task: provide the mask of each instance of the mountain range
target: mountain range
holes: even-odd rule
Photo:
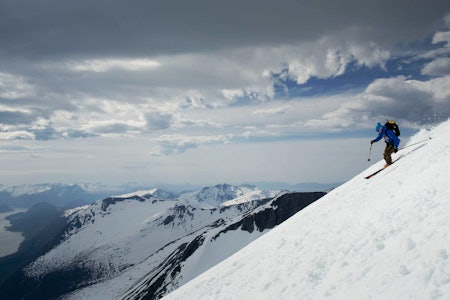
[[[0,288],[0,297],[7,299],[54,299],[62,297],[68,299],[157,299],[174,290],[261,236],[325,194],[321,192],[296,193],[284,191],[264,191],[249,185],[236,186],[221,184],[177,195],[157,189],[145,190],[102,199],[91,204],[64,211],[64,226],[60,223],[52,229],[60,233],[51,235],[51,239],[37,251],[35,256],[9,276]]]
[[[44,183],[40,184],[26,184],[14,186],[5,186],[0,184],[0,204],[4,209],[17,208],[30,208],[37,203],[44,202],[63,209],[68,209],[90,204],[95,201],[101,199],[114,195],[132,193],[138,190],[144,190],[148,189],[148,185],[133,183],[128,183],[118,186],[110,186],[100,183],[83,183],[73,184],[51,183]],[[258,183],[241,184],[240,187],[256,187],[263,190],[283,190],[307,192],[318,191],[329,191],[342,183],[331,183],[327,184],[319,183],[306,183],[290,184],[279,182],[256,182]],[[203,188],[207,189],[212,187],[205,187],[196,185],[182,184],[161,184],[157,187],[162,191],[171,191],[165,193],[170,193],[173,198],[190,193],[196,193]]]

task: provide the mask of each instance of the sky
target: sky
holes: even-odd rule
[[[368,166],[368,155],[380,160],[384,143],[377,143],[369,153],[369,141],[376,136],[375,124],[393,118],[401,126],[403,143],[420,128],[428,128],[450,116],[450,2],[442,0],[340,1],[309,0],[187,1],[44,1],[0,0],[0,184],[13,185],[52,182],[68,183],[97,182],[116,185],[132,181],[147,184],[170,183],[214,184],[271,181],[292,183],[307,182],[343,182]]]

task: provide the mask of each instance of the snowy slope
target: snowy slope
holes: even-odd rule
[[[27,274],[36,277],[67,267],[75,262],[90,268],[94,266],[98,273],[103,277],[113,276],[128,264],[132,264],[144,258],[145,254],[140,252],[137,246],[146,247],[156,251],[160,245],[169,242],[172,237],[161,235],[150,235],[151,241],[137,238],[144,234],[144,228],[157,226],[152,221],[159,218],[169,209],[176,205],[177,201],[156,198],[152,195],[156,190],[151,191],[113,197],[98,201],[77,211],[70,217],[69,226],[62,241],[59,245],[31,264],[26,270]],[[137,245],[136,241],[148,243],[143,245]]]
[[[295,215],[285,222],[232,256],[165,297],[166,300],[183,299],[332,299],[450,299],[450,120],[429,131],[421,131],[410,140],[409,145],[433,137],[427,142],[417,144],[400,151],[396,155],[405,155],[398,162],[369,180],[362,178],[384,165],[382,160]]]

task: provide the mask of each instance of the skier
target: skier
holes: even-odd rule
[[[397,124],[393,121],[389,121],[384,125],[377,123],[375,130],[379,133],[375,139],[371,140],[371,144],[377,142],[383,138],[385,139],[386,145],[384,152],[384,158],[386,162],[385,168],[386,167],[392,164],[392,160],[391,155],[393,153],[397,153],[400,140],[398,137],[400,134]]]

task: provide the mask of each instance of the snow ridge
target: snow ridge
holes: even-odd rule
[[[420,142],[395,154],[404,156],[400,161],[369,180],[363,177],[382,167],[384,161],[379,161],[360,174],[295,215],[282,224],[233,255],[164,298],[168,300],[183,299],[388,299],[450,299],[450,120],[430,130],[422,130],[409,140],[409,145]]]

